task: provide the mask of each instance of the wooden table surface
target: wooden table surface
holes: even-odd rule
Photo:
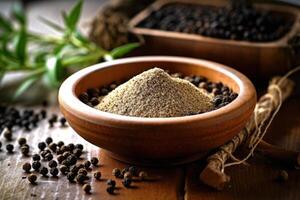
[[[16,150],[14,154],[7,154],[5,150],[0,151],[0,200],[5,199],[61,199],[65,200],[84,199],[114,199],[137,200],[141,199],[146,200],[169,200],[180,199],[191,200],[198,199],[207,200],[236,199],[249,199],[275,200],[280,199],[295,200],[300,199],[300,172],[294,169],[289,169],[258,154],[248,162],[251,165],[243,165],[226,168],[226,172],[231,176],[231,183],[222,191],[216,191],[200,183],[198,179],[199,172],[206,162],[204,160],[189,164],[170,168],[146,168],[145,170],[152,176],[156,177],[156,181],[146,182],[134,182],[133,188],[125,189],[118,179],[117,182],[118,189],[115,195],[109,195],[106,191],[105,179],[114,178],[111,174],[112,169],[116,167],[121,168],[129,165],[109,158],[97,147],[85,141],[79,136],[69,127],[65,128],[55,127],[50,129],[47,123],[43,122],[38,128],[30,132],[19,131],[15,133],[12,142],[15,146]],[[55,142],[62,140],[66,143],[83,143],[87,152],[82,156],[88,158],[95,156],[99,157],[101,165],[92,170],[100,170],[103,175],[103,181],[95,181],[91,178],[92,194],[88,195],[84,194],[80,185],[68,182],[65,176],[59,174],[59,178],[39,178],[37,185],[28,184],[28,180],[21,178],[26,176],[22,169],[22,164],[31,159],[21,155],[18,150],[17,139],[20,137],[25,137],[31,146],[31,153],[38,152],[35,145],[49,136],[53,137]],[[300,96],[299,94],[289,99],[283,106],[268,132],[266,138],[269,142],[286,148],[300,151]],[[280,183],[274,180],[277,174],[280,169],[286,169],[289,173],[289,177],[288,181]],[[31,15],[35,14],[40,9],[38,5],[43,3],[38,3],[29,8]],[[57,105],[53,105],[48,108],[48,112],[59,113]],[[87,1],[88,6],[87,11],[91,7],[95,8],[94,4],[100,4],[99,1]],[[55,7],[50,5],[48,9],[48,14],[51,14]],[[0,139],[4,147],[7,143],[1,135]],[[4,7],[3,2],[0,2],[1,11]],[[40,107],[32,107],[36,110],[40,110]],[[60,5],[67,5],[66,2]]]

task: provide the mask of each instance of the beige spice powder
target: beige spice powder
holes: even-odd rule
[[[100,103],[94,108],[96,108],[102,111],[128,116],[145,117],[177,117],[189,115],[196,113],[209,111],[213,109],[212,96],[202,90],[199,89],[189,82],[179,78],[174,78],[160,68],[153,68],[134,77],[115,89],[106,96],[100,99]]]

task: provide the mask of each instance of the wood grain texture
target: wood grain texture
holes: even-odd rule
[[[193,164],[189,166],[187,172],[185,190],[186,193],[185,200],[198,199],[208,200],[212,199],[216,200],[221,199],[254,199],[263,200],[267,199],[280,200],[296,200],[300,198],[299,185],[300,187],[300,174],[299,170],[292,169],[283,165],[282,163],[275,162],[257,153],[256,156],[249,161],[250,166],[237,166],[226,168],[226,173],[231,176],[231,184],[221,192],[217,192],[204,185],[200,184],[197,175],[200,171],[201,167],[204,163]],[[300,151],[300,118],[299,114],[300,108],[300,96],[294,96],[285,103],[272,125],[267,134],[266,139],[269,142],[288,149]],[[275,180],[280,169],[286,169],[289,174],[289,180],[281,183]]]

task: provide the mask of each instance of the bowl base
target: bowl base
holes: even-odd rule
[[[196,154],[188,157],[180,158],[167,159],[161,160],[141,159],[129,157],[126,156],[113,153],[112,152],[101,149],[105,154],[114,159],[125,163],[141,166],[151,166],[153,167],[172,166],[184,164],[199,160],[203,158],[207,155],[207,152]]]

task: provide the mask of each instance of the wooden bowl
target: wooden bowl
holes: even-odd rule
[[[299,59],[300,46],[289,42],[293,38],[299,34],[300,28],[300,9],[295,7],[270,4],[255,4],[256,9],[267,10],[295,21],[288,33],[278,40],[269,42],[252,42],[213,38],[196,34],[191,34],[144,28],[137,26],[154,11],[158,10],[162,7],[171,3],[179,3],[218,7],[227,5],[227,1],[195,0],[158,0],[135,16],[129,23],[131,33],[144,37],[145,42],[143,55],[162,55],[185,56],[206,59],[214,61],[228,65],[240,71],[255,81],[258,78],[267,78],[285,72],[300,62]]]
[[[206,152],[223,144],[228,141],[240,131],[250,117],[254,109],[256,101],[256,92],[254,87],[250,81],[244,75],[233,69],[220,64],[208,61],[196,59],[179,57],[157,56],[150,56],[148,57],[137,57],[121,59],[92,66],[79,71],[68,78],[61,86],[59,92],[59,101],[61,110],[70,125],[77,133],[88,141],[106,150],[113,157],[126,162],[150,165],[158,164],[162,165],[177,164],[192,161],[197,159]],[[202,114],[181,117],[159,118],[148,118],[124,116],[100,111],[89,106],[83,103],[78,99],[78,95],[90,88],[105,86],[115,81],[124,81],[144,71],[154,67],[158,67],[169,70],[172,72],[180,72],[186,75],[202,75],[215,82],[220,81],[231,88],[234,92],[238,93],[238,97],[231,103],[219,109]]]

